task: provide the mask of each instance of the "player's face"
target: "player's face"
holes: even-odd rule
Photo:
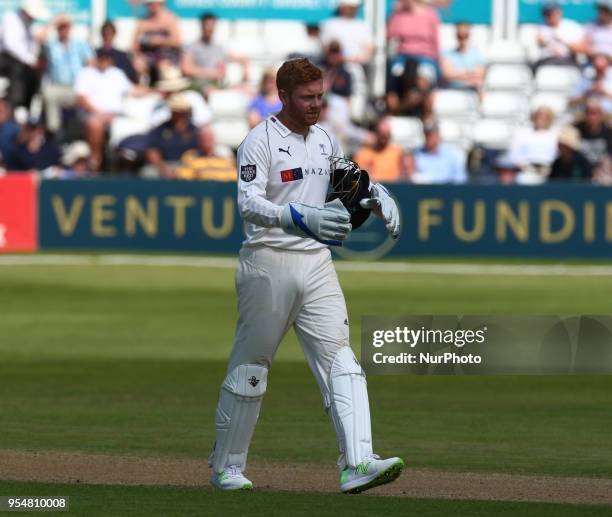
[[[282,96],[283,103],[287,110],[289,115],[299,124],[305,126],[309,126],[314,124],[318,121],[322,107],[323,91],[323,80],[316,80],[296,87],[290,96],[286,94]]]

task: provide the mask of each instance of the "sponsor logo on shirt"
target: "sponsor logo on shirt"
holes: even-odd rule
[[[282,170],[280,173],[282,182],[284,183],[298,180],[303,179],[303,172],[301,167],[292,169]]]
[[[242,181],[246,182],[250,182],[254,180],[256,176],[256,164],[248,164],[246,165],[242,165],[240,169],[240,177]]]

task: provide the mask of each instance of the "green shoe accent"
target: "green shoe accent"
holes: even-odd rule
[[[357,494],[367,490],[393,481],[399,477],[404,467],[404,462],[400,459],[368,483],[345,492],[343,493]]]
[[[252,483],[246,483],[239,489],[242,490],[248,491],[253,490],[253,487]]]
[[[341,484],[345,483],[349,474],[349,469],[347,468],[343,470],[340,476],[340,482]]]

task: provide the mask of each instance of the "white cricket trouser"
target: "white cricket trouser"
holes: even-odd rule
[[[346,305],[331,258],[331,253],[327,248],[313,251],[289,251],[264,246],[259,247],[242,247],[236,277],[239,316],[233,348],[229,361],[228,373],[238,366],[246,364],[258,364],[269,368],[279,345],[289,328],[293,326],[325,400],[329,393],[329,378],[332,361],[340,349],[349,345],[349,329]]]

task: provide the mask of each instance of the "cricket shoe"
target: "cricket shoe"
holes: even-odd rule
[[[340,479],[340,488],[343,493],[349,493],[356,494],[377,486],[392,482],[399,477],[404,467],[403,459],[396,457],[382,460],[378,455],[373,454],[368,456],[354,468],[348,467],[341,472]]]
[[[213,472],[210,482],[215,487],[222,490],[252,490],[253,488],[252,482],[245,477],[242,473],[240,467],[233,465],[226,468],[221,472]]]

